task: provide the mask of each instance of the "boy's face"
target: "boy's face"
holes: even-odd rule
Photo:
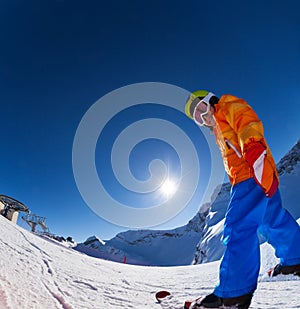
[[[193,118],[196,123],[201,126],[214,127],[216,124],[215,120],[213,116],[214,112],[214,108],[207,104],[202,101],[200,101],[197,105],[195,109],[193,114]]]

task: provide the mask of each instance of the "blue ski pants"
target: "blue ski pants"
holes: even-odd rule
[[[294,265],[300,263],[300,227],[287,210],[282,207],[279,189],[271,198],[267,198],[262,190],[256,183],[252,177],[231,187],[231,195],[225,218],[223,237],[223,242],[226,247],[224,255],[221,262],[219,276],[219,283],[213,292],[218,296],[224,298],[236,297],[250,293],[256,289],[260,266],[260,252],[259,241],[257,232],[263,235],[269,244],[273,246],[275,250],[275,255],[279,258],[282,265]]]

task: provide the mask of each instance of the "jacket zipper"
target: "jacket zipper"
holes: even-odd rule
[[[225,139],[225,142],[229,149],[232,148],[235,152],[239,158],[242,158],[242,154],[240,152],[228,139]]]

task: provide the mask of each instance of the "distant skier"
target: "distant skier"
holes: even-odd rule
[[[226,212],[223,235],[223,242],[226,248],[220,267],[219,282],[212,293],[199,301],[193,308],[201,307],[206,308],[221,308],[233,306],[240,308],[248,308],[257,285],[257,281],[260,267],[260,260],[259,241],[257,235],[257,230],[275,249],[275,254],[280,260],[280,264],[275,267],[271,275],[286,274],[296,274],[300,276],[300,227],[288,212],[282,207],[280,193],[278,189],[279,181],[275,163],[264,136],[262,123],[254,111],[244,100],[231,95],[223,95],[219,98],[212,93],[204,90],[198,90],[191,94],[186,102],[185,111],[187,116],[192,119],[200,126],[208,127],[215,135],[224,163],[225,168],[232,185],[229,204]]]

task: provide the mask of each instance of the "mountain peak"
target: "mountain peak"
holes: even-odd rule
[[[297,142],[285,156],[281,159],[277,165],[278,174],[281,176],[286,173],[289,174],[293,171],[295,167],[300,161],[300,140],[297,141]]]

